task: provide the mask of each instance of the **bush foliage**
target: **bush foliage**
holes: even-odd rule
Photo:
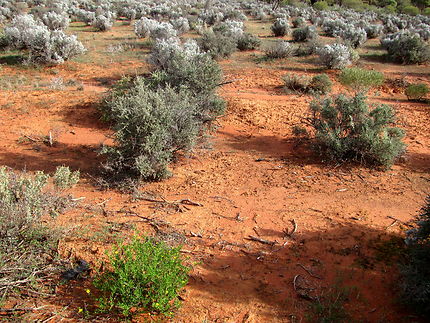
[[[415,221],[415,227],[406,232],[406,240],[408,252],[408,258],[406,264],[402,264],[402,278],[401,282],[402,294],[402,299],[404,303],[426,316],[430,315],[430,196],[427,196],[425,203]]]
[[[20,174],[12,172],[5,167],[0,167],[0,174],[0,301],[18,290],[38,290],[42,281],[55,270],[56,265],[58,236],[54,230],[47,227],[41,220],[42,216],[49,215],[55,216],[66,208],[68,202],[66,198],[58,196],[50,189],[48,184],[50,176],[38,171],[32,175],[24,173]],[[78,180],[78,175],[65,167],[57,168],[55,178],[59,179],[59,173],[74,174],[74,179]],[[55,188],[62,189],[66,188],[63,182],[59,180],[54,180]],[[14,285],[14,289],[9,288]]]
[[[408,100],[421,100],[426,96],[427,96],[430,91],[429,87],[424,83],[421,83],[417,84],[410,84],[405,90],[405,95],[407,96]]]
[[[353,68],[346,68],[341,71],[339,78],[340,83],[353,89],[361,91],[365,90],[382,85],[384,81],[384,77],[383,73],[376,71],[359,68]]]
[[[94,285],[104,294],[99,299],[99,306],[102,311],[108,311],[115,309],[121,311],[123,315],[129,316],[133,308],[137,309],[137,313],[143,311],[154,311],[169,316],[173,315],[172,311],[179,306],[178,293],[188,283],[188,274],[189,268],[183,265],[179,248],[173,248],[149,238],[140,239],[135,236],[129,244],[123,242],[118,245],[108,254],[110,270],[99,274],[94,281]]]
[[[394,110],[386,104],[370,108],[363,93],[359,93],[353,97],[342,95],[332,98],[327,98],[321,101],[313,101],[310,105],[312,116],[309,120],[315,131],[315,147],[320,154],[331,161],[340,162],[351,160],[372,166],[390,167],[399,156],[404,152],[405,146],[402,141],[404,134],[402,130],[393,126],[395,119]]]

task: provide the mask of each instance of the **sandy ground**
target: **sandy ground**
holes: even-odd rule
[[[52,172],[58,164],[81,170],[83,180],[69,194],[86,198],[77,208],[58,217],[52,224],[63,228],[66,234],[59,247],[61,255],[70,260],[85,259],[95,266],[116,238],[131,236],[136,229],[183,245],[183,253],[194,266],[189,283],[181,295],[185,301],[172,322],[309,322],[310,304],[337,294],[340,287],[352,289],[344,308],[356,319],[365,322],[411,322],[411,316],[399,303],[395,295],[398,278],[397,266],[387,246],[400,244],[404,224],[416,215],[430,189],[430,110],[428,105],[408,102],[405,96],[393,87],[385,86],[369,98],[375,102],[392,104],[396,109],[400,126],[406,130],[407,153],[390,171],[384,172],[353,165],[328,165],[311,151],[308,142],[296,140],[291,131],[307,113],[311,97],[282,93],[282,76],[289,72],[311,75],[321,71],[312,60],[283,60],[256,65],[253,53],[236,53],[230,60],[222,62],[226,80],[236,80],[219,91],[228,103],[226,115],[219,119],[219,126],[207,143],[198,147],[190,156],[182,156],[172,165],[173,177],[162,182],[141,184],[138,196],[112,190],[102,191],[96,187],[101,158],[98,154],[101,145],[112,143],[110,129],[99,120],[98,106],[109,85],[124,74],[124,70],[144,71],[148,69],[143,60],[114,61],[105,67],[77,60],[55,68],[27,69],[12,65],[2,65],[0,75],[12,80],[19,75],[26,75],[26,82],[12,88],[4,86],[0,93],[0,164],[21,170]],[[85,291],[90,285],[88,280],[58,287],[58,298],[34,301],[48,303],[53,309],[38,316],[48,318],[54,313],[53,321],[95,320],[81,316],[77,309],[93,306],[92,298]],[[388,79],[405,76],[408,80],[430,82],[428,66],[410,67],[361,60],[359,65],[382,70]],[[53,77],[77,81],[60,89],[52,89]],[[146,201],[141,197],[171,201],[190,200],[200,205],[182,203],[177,205]],[[106,38],[119,37],[130,26],[121,26]],[[51,85],[34,90],[34,79]],[[336,82],[334,93],[346,91]],[[116,321],[116,317],[102,317],[98,320]],[[136,321],[153,320],[148,316],[141,316]],[[329,75],[334,81],[337,73],[330,71]],[[45,143],[51,134],[53,145]],[[159,229],[147,223],[149,218]]]

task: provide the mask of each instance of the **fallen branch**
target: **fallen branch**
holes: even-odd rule
[[[275,241],[271,241],[263,239],[253,236],[249,235],[247,239],[246,237],[245,239],[257,242],[264,244],[265,244],[273,246],[277,244],[277,242]]]
[[[298,274],[296,275],[295,276],[293,280],[293,285],[295,292],[297,290],[296,285],[297,278],[301,275]]]
[[[393,220],[395,220],[404,225],[408,227],[413,227],[413,225],[407,223],[400,220],[396,218],[391,216],[387,216],[387,218],[389,218]]]
[[[289,221],[293,224],[293,228],[291,232],[286,228],[283,232],[284,233],[286,238],[291,238],[294,233],[296,232],[298,227],[296,222],[295,219],[293,219]]]
[[[396,221],[395,219],[390,225],[385,228],[388,229],[398,223],[397,219]]]
[[[8,309],[4,308],[0,308],[0,315],[5,315],[2,313],[6,313],[6,315],[8,315],[12,313],[19,312],[29,312],[36,311],[47,307],[49,306],[45,305],[44,306],[29,308],[12,308]]]
[[[318,279],[322,279],[322,277],[314,273],[309,269],[307,268],[303,265],[299,263],[297,263],[297,265],[304,269],[310,276]]]

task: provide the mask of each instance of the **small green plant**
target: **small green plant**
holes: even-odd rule
[[[425,97],[427,96],[430,91],[429,86],[428,88],[427,84],[421,83],[417,83],[419,84],[410,84],[405,90],[405,95],[407,96],[408,100],[417,100],[417,101],[421,100]]]
[[[308,121],[315,131],[315,149],[323,156],[329,160],[337,162],[341,162],[354,160],[370,166],[389,168],[393,163],[404,151],[406,145],[401,141],[405,134],[401,129],[394,126],[395,116],[393,109],[387,105],[380,105],[375,107],[369,106],[363,93],[358,93],[353,97],[349,97],[342,94],[336,97],[313,101],[310,106],[311,116]]]
[[[384,81],[384,77],[383,73],[376,71],[353,67],[354,68],[346,68],[341,71],[339,78],[340,83],[357,91],[364,91],[382,85]]]
[[[406,263],[401,263],[402,281],[401,279],[402,298],[403,302],[420,313],[426,316],[430,315],[430,196],[427,196],[425,203],[415,221],[415,226],[406,232],[406,242],[408,254]]]
[[[130,315],[133,308],[138,312],[145,311],[154,311],[171,317],[173,310],[179,306],[178,293],[187,283],[189,268],[184,265],[180,252],[180,248],[171,248],[162,242],[158,242],[150,238],[139,238],[135,236],[129,244],[121,242],[108,254],[109,262],[109,270],[103,273],[99,273],[93,283],[103,294],[98,300],[101,311],[120,310],[125,317]]]
[[[73,171],[75,172],[70,171],[69,167],[64,166],[60,166],[58,167],[57,167],[56,171],[53,177],[54,185],[59,188],[62,189],[66,189],[71,187],[77,184],[79,180],[80,176],[80,172],[78,171]]]
[[[334,323],[351,322],[351,317],[345,309],[345,305],[349,300],[351,294],[354,288],[351,288],[340,286],[338,282],[336,285],[331,288],[322,296],[317,298],[310,306],[310,313],[308,314],[308,318],[309,322],[322,323]]]

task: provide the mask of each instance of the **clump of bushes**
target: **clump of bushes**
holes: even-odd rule
[[[297,42],[300,42],[314,40],[318,37],[318,35],[314,26],[307,26],[305,27],[299,28],[294,30],[292,34],[293,40]]]
[[[405,95],[407,96],[408,100],[421,100],[425,97],[427,96],[430,91],[429,87],[424,83],[420,83],[416,84],[410,84],[405,90]]]
[[[384,27],[382,24],[370,24],[372,25],[368,25],[364,28],[368,39],[373,39],[378,37],[382,35]]]
[[[296,47],[287,41],[279,40],[274,43],[270,46],[265,49],[265,53],[266,57],[276,59],[281,58],[285,58],[290,57],[295,55],[296,51]]]
[[[149,60],[157,68],[148,79],[138,77],[133,80],[125,80],[119,83],[111,92],[103,109],[103,113],[106,119],[112,122],[115,133],[115,146],[104,147],[103,152],[108,155],[108,159],[104,166],[113,181],[120,181],[126,178],[132,178],[148,180],[160,180],[170,175],[168,165],[174,160],[177,153],[190,151],[204,132],[215,118],[223,113],[225,105],[223,101],[215,94],[215,90],[221,82],[222,75],[219,65],[207,54],[200,52],[196,43],[191,41],[181,45],[178,40],[174,41],[159,39],[154,46],[154,51]]]
[[[390,34],[386,36],[381,39],[381,45],[388,51],[388,55],[393,61],[398,62],[404,64],[419,64],[424,63],[430,61],[430,46],[426,42],[422,40],[418,34],[407,32],[399,32],[394,34]]]
[[[306,26],[306,22],[304,18],[302,17],[297,17],[292,20],[292,24],[294,28],[297,28]]]
[[[317,94],[326,94],[330,92],[332,87],[332,83],[329,77],[325,74],[320,74],[315,76],[311,78],[295,74],[288,74],[283,77],[285,84],[286,90],[306,94],[304,93]]]
[[[342,69],[352,64],[354,60],[358,58],[351,48],[345,45],[336,43],[330,45],[328,44],[321,47],[317,49],[317,53],[321,61],[327,68],[334,69]]]
[[[430,315],[430,196],[427,196],[425,204],[422,208],[420,213],[415,220],[415,226],[406,232],[407,260],[405,264],[402,264],[401,270],[402,274],[401,286],[402,292],[402,299],[405,304],[413,308],[418,312],[426,316]]]
[[[353,48],[357,48],[362,45],[367,41],[367,35],[366,31],[362,28],[358,27],[350,26],[347,28],[343,29],[340,33],[340,37],[349,45]]]
[[[49,185],[50,176],[39,171],[32,175],[26,173],[18,174],[4,167],[0,167],[0,296],[0,300],[19,290],[25,291],[30,290],[36,291],[43,287],[36,283],[42,281],[54,271],[56,266],[58,235],[54,230],[49,228],[41,222],[41,217],[47,215],[54,216],[64,211],[69,203],[67,198],[59,196]],[[54,175],[54,189],[61,190],[68,188],[71,183],[70,177],[74,177],[73,184],[79,179],[79,173],[72,172],[66,167],[60,167]],[[66,171],[69,176],[64,176]],[[65,182],[59,179],[63,178]]]
[[[236,51],[236,40],[232,37],[211,31],[206,31],[198,41],[201,49],[206,52],[210,54],[212,58],[217,59],[226,58]]]
[[[156,312],[168,316],[172,316],[173,312],[180,304],[178,297],[180,290],[187,284],[189,268],[184,265],[180,252],[180,248],[172,248],[163,243],[150,238],[141,239],[134,237],[130,243],[120,243],[108,254],[110,270],[98,274],[93,283],[103,294],[99,299],[99,306],[102,311],[119,310],[124,316],[130,316],[132,308],[136,309],[135,314],[143,311]]]
[[[9,26],[4,29],[4,41],[9,48],[28,50],[30,62],[44,64],[60,64],[74,56],[81,54],[85,51],[84,45],[78,41],[76,36],[72,35],[66,35],[63,31],[59,30],[50,31],[46,26],[35,21],[33,17],[29,15],[21,15],[14,18]]]
[[[400,155],[404,152],[405,146],[402,140],[404,133],[401,129],[394,126],[395,116],[393,109],[387,105],[381,105],[372,107],[367,103],[364,94],[360,93],[353,97],[349,97],[342,94],[336,97],[313,101],[310,106],[312,115],[309,119],[309,123],[315,131],[315,149],[327,160],[335,162],[356,161],[371,166],[389,168]]]
[[[68,28],[70,21],[68,15],[63,14],[59,14],[55,12],[48,12],[43,15],[41,19],[44,24],[51,30],[64,30]]]
[[[383,73],[376,71],[359,68],[353,68],[346,68],[341,71],[339,78],[340,83],[355,90],[359,91],[368,90],[368,89],[382,85],[384,81],[384,77]]]
[[[261,40],[256,36],[250,33],[243,33],[237,40],[237,47],[240,51],[253,50],[259,48],[261,44]]]
[[[273,33],[276,37],[282,37],[290,33],[291,31],[288,20],[284,18],[277,18],[271,27],[271,29]]]
[[[98,31],[107,31],[111,29],[113,25],[113,18],[112,20],[110,16],[101,15],[97,15],[95,18],[95,20],[93,22],[93,27]]]

